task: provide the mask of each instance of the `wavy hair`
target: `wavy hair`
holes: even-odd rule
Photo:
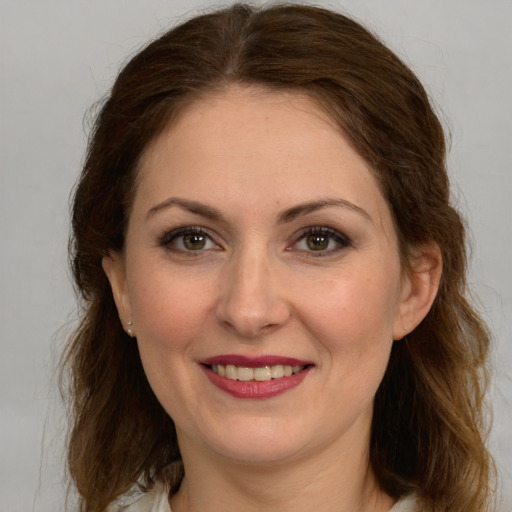
[[[406,267],[410,250],[424,243],[436,243],[442,251],[443,271],[438,294],[428,316],[406,339],[395,342],[386,373],[375,398],[370,451],[371,464],[382,489],[395,498],[415,490],[425,511],[483,512],[491,503],[492,461],[485,445],[486,428],[485,399],[489,335],[484,324],[468,301],[466,281],[467,260],[464,222],[450,203],[449,183],[445,166],[446,147],[443,129],[421,84],[409,68],[372,33],[344,15],[313,6],[279,5],[263,8],[240,4],[198,16],[166,32],[135,55],[120,73],[95,122],[83,170],[73,196],[70,259],[83,316],[63,358],[63,392],[70,402],[72,420],[68,448],[68,470],[79,493],[81,512],[100,512],[137,483],[147,489],[157,480],[165,480],[176,490],[184,474],[173,422],[159,404],[146,379],[136,345],[129,340],[120,323],[111,290],[101,265],[103,256],[122,249],[140,158],[148,144],[189,104],[204,95],[234,84],[252,84],[276,90],[296,90],[307,94],[339,125],[360,155],[369,163],[391,208],[403,261]]]

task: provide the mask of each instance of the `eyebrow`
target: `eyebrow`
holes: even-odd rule
[[[371,223],[373,220],[366,210],[347,200],[338,198],[327,198],[325,199],[303,203],[283,211],[278,216],[277,224],[288,223],[301,216],[329,207],[339,207],[349,209],[361,215]],[[212,207],[199,202],[181,198],[171,197],[149,209],[147,214],[147,218],[151,217],[160,211],[175,206],[180,207],[194,214],[199,215],[212,220],[225,222],[225,218],[220,211]]]
[[[193,213],[212,220],[220,221],[224,221],[224,218],[218,210],[202,203],[180,198],[171,197],[160,203],[152,207],[148,212],[146,217],[148,218],[160,211],[173,206],[178,206]]]
[[[370,222],[373,222],[372,218],[367,212],[367,211],[353,203],[344,199],[334,198],[326,198],[326,199],[300,204],[284,211],[278,216],[278,223],[285,223],[290,222],[300,216],[308,214],[327,207],[340,207],[349,209],[361,215]]]

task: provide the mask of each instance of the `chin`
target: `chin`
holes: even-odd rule
[[[241,464],[270,465],[278,464],[293,459],[307,449],[308,443],[303,429],[298,427],[284,426],[275,420],[270,422],[266,419],[251,419],[244,421],[230,420],[231,427],[227,428],[225,423],[216,428],[212,425],[207,428],[202,428],[191,435],[182,430],[177,425],[178,439],[182,452],[192,444],[201,451],[206,450],[228,460]]]
[[[229,447],[219,447],[218,454],[237,463],[249,465],[262,466],[277,465],[288,462],[297,458],[302,451],[300,447],[289,445],[283,445],[282,439],[275,439],[270,442],[265,441],[239,444],[231,443]]]
[[[323,444],[330,444],[330,440],[337,435],[332,432],[326,432],[324,436],[317,436],[321,426],[306,425],[304,421],[294,425],[288,416],[284,421],[268,421],[268,418],[258,420],[250,419],[250,426],[245,422],[232,429],[223,429],[221,435],[217,440],[210,439],[210,445],[216,453],[229,459],[241,463],[259,465],[276,465],[289,462],[304,457],[319,450]]]

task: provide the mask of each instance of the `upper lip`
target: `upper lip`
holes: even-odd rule
[[[232,354],[224,354],[211,357],[201,361],[202,364],[207,365],[232,365],[253,368],[268,366],[285,365],[294,366],[305,366],[313,364],[310,361],[302,360],[296,358],[273,355],[265,355],[254,357]]]

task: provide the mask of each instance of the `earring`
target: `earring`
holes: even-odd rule
[[[132,321],[128,321],[126,325],[127,325],[127,329],[126,331],[129,336],[133,338],[134,336],[134,334],[131,328],[129,327],[133,326],[133,322]]]

